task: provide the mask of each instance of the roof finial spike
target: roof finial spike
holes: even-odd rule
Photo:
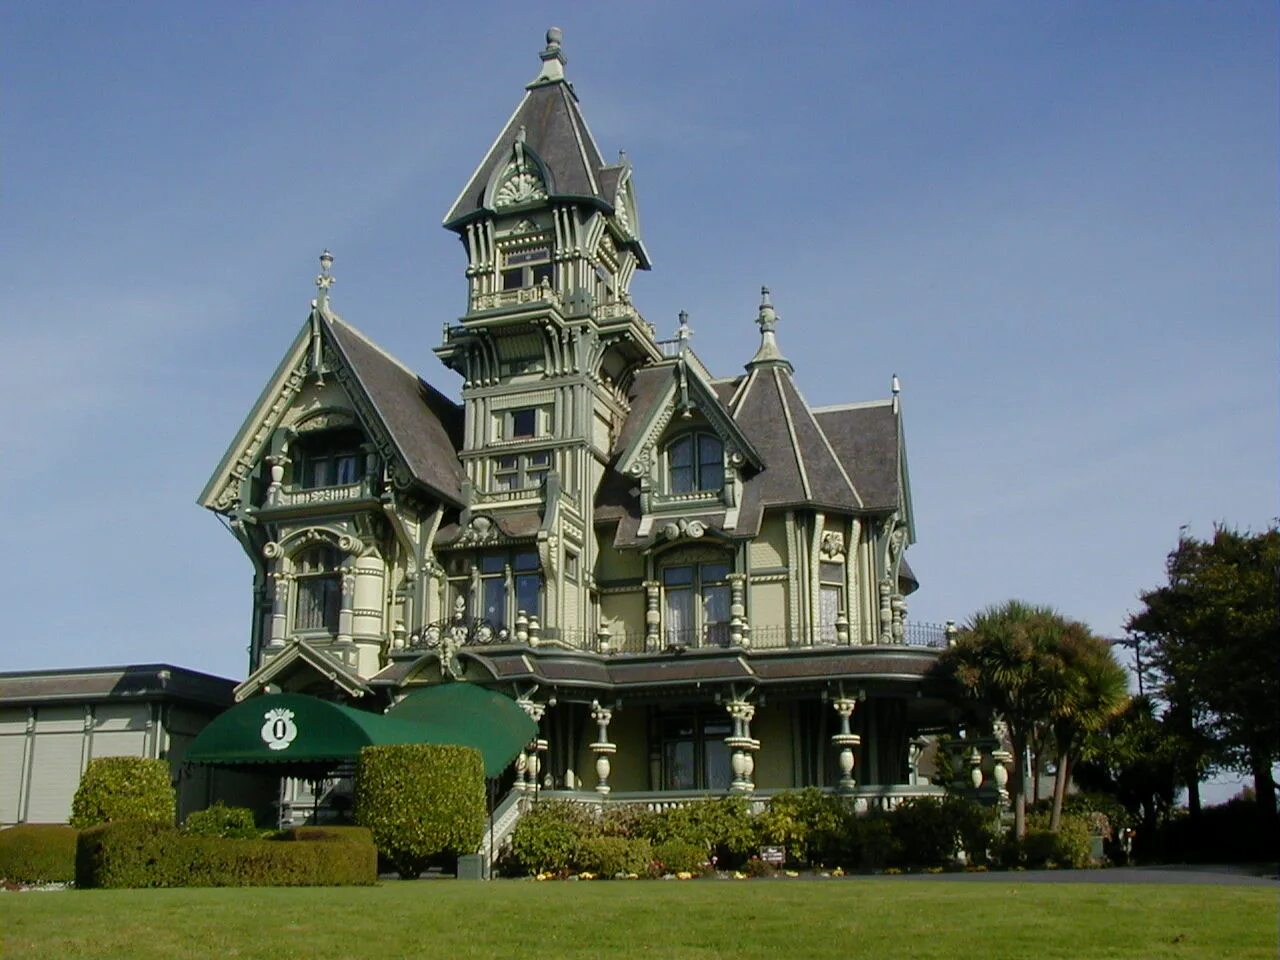
[[[567,62],[562,50],[563,33],[561,29],[553,26],[546,31],[546,45],[540,54],[542,65],[541,71],[530,86],[564,80],[564,66]]]
[[[891,378],[891,392],[896,398],[901,392],[901,382],[897,374],[895,372]]]
[[[678,327],[676,336],[679,343],[679,351],[682,356],[687,348],[687,343],[692,335],[692,331],[688,323],[688,314],[686,310],[681,310],[678,315]]]
[[[782,354],[776,339],[775,332],[779,319],[774,308],[769,289],[765,286],[761,286],[761,300],[756,321],[761,331],[761,344],[755,355],[748,365],[748,369],[763,364],[773,364],[784,365],[790,370],[790,364]]]
[[[319,257],[321,272],[315,279],[315,284],[320,292],[319,300],[327,302],[329,289],[335,281],[331,271],[334,259],[330,251],[326,248]]]

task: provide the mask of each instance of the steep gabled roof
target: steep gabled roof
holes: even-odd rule
[[[462,409],[350,325],[330,313],[328,326],[336,346],[347,362],[376,411],[391,440],[401,454],[415,479],[445,499],[459,505],[463,503],[461,488],[465,475],[457,455],[462,443]]]
[[[532,84],[517,108],[445,217],[444,226],[454,227],[484,209],[485,194],[492,177],[507,163],[523,129],[525,147],[533,152],[551,174],[548,190],[554,196],[571,196],[593,200],[611,209],[615,193],[603,190],[601,172],[605,165],[599,149],[588,129],[571,86],[562,79]],[[618,177],[615,172],[611,177],[615,191]]]
[[[866,508],[890,510],[899,508],[903,494],[901,486],[901,460],[900,419],[890,399],[874,403],[820,408],[813,411],[816,419],[857,486]]]

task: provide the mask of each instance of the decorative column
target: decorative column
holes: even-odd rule
[[[612,717],[612,710],[601,706],[598,701],[592,701],[591,716],[598,726],[598,735],[595,742],[590,744],[590,748],[596,755],[597,784],[595,790],[604,797],[612,790],[608,781],[611,768],[609,757],[616,753],[616,745],[608,740],[608,727]]]
[[[659,581],[649,580],[643,583],[646,595],[645,634],[645,647],[647,651],[655,651],[661,648],[660,635],[659,591],[660,587]]]
[[[603,655],[608,655],[612,652],[611,641],[611,633],[607,624],[602,620],[599,625],[596,635],[597,647],[597,652]]]
[[[1013,754],[1004,747],[1008,731],[1007,724],[998,720],[993,726],[996,745],[991,754],[993,762],[992,779],[996,787],[998,804],[1008,805],[1010,798],[1007,786],[1009,777],[1008,766],[1014,759]]]
[[[967,758],[967,762],[970,768],[970,778],[972,787],[975,792],[981,788],[984,778],[982,767],[982,758],[981,753],[976,744],[971,750]]]
[[[545,752],[548,746],[547,741],[536,735],[530,740],[517,760],[517,775],[515,790],[530,794],[536,793],[538,786],[538,776],[540,768],[540,752]],[[547,705],[524,698],[520,698],[516,702],[535,723],[540,724]]]
[[[289,457],[282,455],[267,456],[269,468],[270,482],[266,494],[266,504],[275,505],[279,502],[282,489],[285,470],[290,461]]]
[[[886,576],[880,580],[878,585],[879,593],[879,616],[880,620],[879,643],[888,645],[893,639],[893,612],[891,604],[891,598],[893,586],[890,578]]]
[[[749,647],[749,634],[746,630],[745,611],[745,585],[746,575],[742,573],[730,573],[727,578],[730,585],[730,645],[737,647]]]
[[[733,777],[730,788],[735,792],[749,794],[754,791],[753,773],[755,764],[754,753],[760,746],[759,741],[752,738],[750,734],[750,723],[754,716],[755,706],[743,700],[731,700],[725,707],[733,722],[733,734],[725,739],[726,745],[730,748]]]
[[[853,776],[855,764],[854,748],[860,744],[860,736],[851,732],[850,722],[858,702],[852,698],[842,697],[833,701],[833,707],[840,718],[840,732],[832,736],[832,742],[838,751],[838,758],[840,777],[837,787],[839,793],[849,795],[856,790],[856,782]]]
[[[955,646],[959,631],[954,620],[947,620],[944,627],[944,635],[946,639],[946,646],[949,647]]]

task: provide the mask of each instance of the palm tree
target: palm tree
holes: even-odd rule
[[[1105,727],[1128,703],[1128,677],[1123,667],[1116,660],[1109,643],[1094,635],[1081,623],[1068,620],[1058,640],[1058,658],[1062,673],[1059,696],[1055,698],[1050,724],[1057,753],[1057,761],[1050,829],[1056,832],[1059,828],[1070,768],[1085,737]]]
[[[946,651],[940,668],[957,682],[968,698],[984,703],[1006,722],[1016,760],[1010,773],[1010,791],[1014,800],[1015,835],[1021,838],[1026,831],[1026,787],[1024,773],[1025,756],[1037,724],[1053,715],[1052,707],[1060,695],[1054,680],[1061,668],[1055,649],[1063,618],[1050,608],[1015,600],[985,608],[974,615],[959,633],[955,645]]]

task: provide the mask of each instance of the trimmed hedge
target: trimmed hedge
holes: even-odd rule
[[[355,787],[355,820],[370,829],[378,848],[404,878],[417,877],[435,857],[453,857],[475,853],[483,839],[486,817],[485,780],[481,753],[470,747],[429,744],[400,744],[362,748],[358,762]]]
[[[90,762],[82,777],[73,799],[71,825],[80,829],[116,821],[147,821],[173,825],[176,817],[175,791],[171,785],[169,763],[164,760],[122,756],[97,758]]]
[[[262,832],[256,826],[253,810],[243,807],[227,807],[219,801],[204,810],[191,813],[183,824],[182,831],[188,835],[209,837],[251,839],[261,836]]]
[[[584,842],[595,834],[598,828],[592,810],[586,805],[570,801],[538,801],[519,819],[511,839],[511,853],[516,864],[526,873],[535,874],[546,872],[563,873],[577,869],[579,853]]]
[[[694,873],[704,872],[708,865],[708,855],[707,848],[700,844],[674,839],[657,844],[653,848],[654,872],[658,874],[687,872]]]
[[[374,845],[353,840],[342,842],[288,842],[281,839],[227,839],[184,834],[172,826],[145,822],[117,822],[91,828],[80,833],[76,851],[75,870],[76,886],[82,888],[107,888],[372,885],[377,880],[377,857]]]
[[[78,831],[70,826],[58,824],[22,824],[0,831],[0,879],[19,884],[68,883],[75,879],[76,846]]]
[[[578,864],[581,870],[588,871],[605,878],[634,875],[642,876],[648,873],[653,859],[653,852],[649,841],[643,838],[631,839],[615,836],[598,836],[585,839],[578,853]]]
[[[368,828],[356,826],[323,825],[325,826],[296,826],[280,832],[279,839],[286,840],[318,842],[341,842],[374,843],[373,835]]]

